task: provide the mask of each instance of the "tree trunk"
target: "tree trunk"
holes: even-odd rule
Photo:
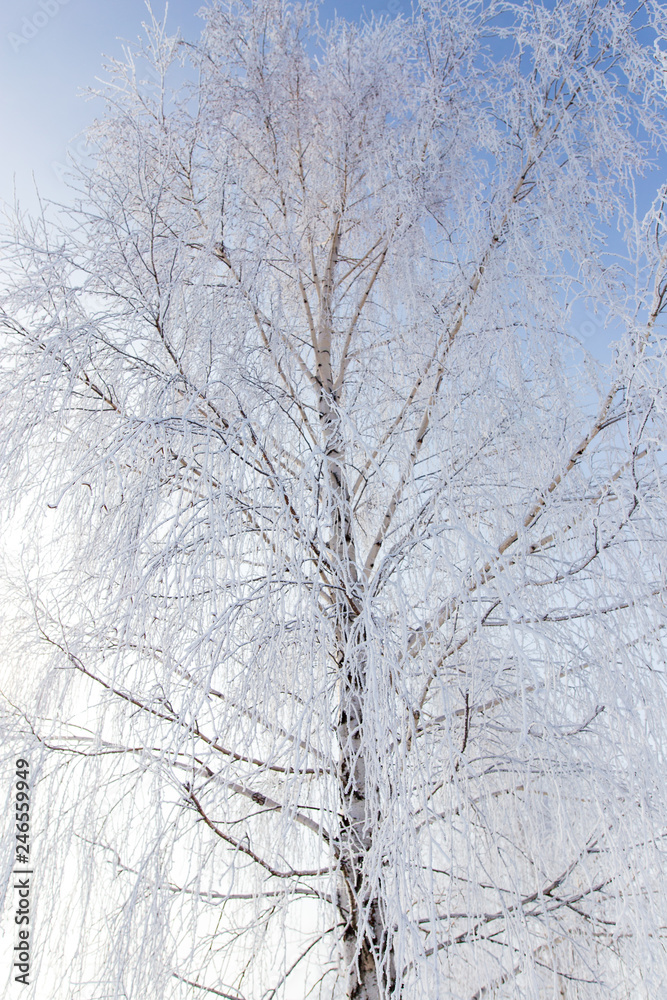
[[[343,960],[348,971],[347,996],[350,1000],[381,1000],[392,995],[395,978],[394,965],[377,884],[370,881],[367,860],[373,848],[373,839],[380,817],[368,813],[380,800],[379,789],[369,789],[366,767],[368,742],[364,737],[364,713],[367,685],[365,638],[361,617],[363,604],[353,526],[353,509],[345,472],[345,446],[331,364],[333,324],[332,303],[342,217],[341,211],[335,215],[329,258],[323,282],[321,304],[315,348],[319,387],[319,414],[326,457],[326,495],[332,531],[329,549],[334,560],[338,586],[335,659],[338,670],[340,697],[337,732],[339,757],[338,786],[340,824],[337,847],[340,872],[337,907],[343,923]]]
[[[378,826],[378,789],[369,789],[366,768],[367,744],[364,740],[364,706],[366,682],[365,659],[362,640],[353,644],[353,652],[341,666],[341,695],[338,725],[340,825],[339,840],[341,879],[338,897],[339,912],[344,922],[343,943],[343,958],[348,971],[347,997],[351,1000],[380,1000],[394,995],[395,973],[391,942],[385,922],[377,885],[370,882],[367,861],[373,847],[373,835]]]
[[[366,636],[361,619],[363,597],[359,585],[352,517],[352,508],[343,471],[338,422],[330,411],[326,426],[329,432],[327,451],[333,507],[331,549],[338,564],[341,587],[337,610],[336,648],[340,693],[337,733],[339,756],[338,788],[340,822],[338,844],[340,871],[338,906],[343,923],[343,957],[348,973],[347,997],[351,1000],[380,1000],[391,995],[395,976],[388,935],[383,919],[383,908],[377,889],[370,880],[367,861],[373,849],[373,837],[381,818],[379,814],[380,790],[369,786],[366,764],[369,745],[364,733],[364,719],[367,684]]]

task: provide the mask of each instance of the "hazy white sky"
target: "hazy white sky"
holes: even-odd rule
[[[0,202],[14,200],[14,186],[21,202],[32,209],[36,203],[33,173],[43,197],[65,199],[67,193],[58,177],[75,137],[95,116],[97,106],[76,95],[95,84],[95,79],[102,71],[102,54],[121,55],[122,39],[133,40],[141,33],[141,23],[147,14],[144,0],[0,0]],[[326,0],[321,7],[325,17],[338,13],[350,19],[360,17],[362,10],[387,13],[410,8],[405,0]],[[197,37],[203,23],[196,15],[204,0],[170,0],[168,22],[174,30],[179,27],[184,37]],[[154,12],[160,16],[164,9],[164,0],[154,0]]]

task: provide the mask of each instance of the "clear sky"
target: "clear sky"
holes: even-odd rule
[[[67,192],[60,178],[67,159],[67,151],[77,145],[74,139],[96,115],[96,105],[76,95],[95,84],[95,78],[102,73],[103,54],[120,56],[123,40],[135,40],[141,32],[141,23],[147,14],[144,0],[0,0],[0,202],[13,201],[15,184],[20,201],[27,208],[35,208],[36,202],[33,172],[41,194],[48,199],[67,200]],[[336,12],[350,19],[358,18],[363,10],[387,13],[409,8],[409,3],[398,0],[327,0],[322,5],[323,17],[331,16]],[[168,24],[187,38],[197,38],[203,22],[196,15],[204,0],[169,0]],[[164,0],[154,0],[153,9],[160,17],[164,8]]]

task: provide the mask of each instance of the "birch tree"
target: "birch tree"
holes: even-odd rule
[[[552,4],[424,0],[412,17],[320,24],[316,4],[237,0],[208,6],[201,41],[187,44],[150,18],[145,43],[109,65],[105,115],[91,128],[92,162],[73,171],[71,208],[12,218],[1,293],[4,508],[27,526],[10,585],[24,596],[6,643],[2,714],[7,755],[31,754],[36,770],[36,995],[60,997],[407,1000],[652,998],[665,990],[665,464],[665,190],[655,172],[667,139],[661,51],[667,8],[656,4],[562,0]],[[573,334],[572,315],[581,303],[603,315],[616,346],[608,367],[588,356]]]

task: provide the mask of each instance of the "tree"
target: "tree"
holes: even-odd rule
[[[146,45],[110,67],[106,114],[90,131],[96,155],[74,175],[75,204],[53,218],[16,216],[7,246],[1,323],[6,507],[28,520],[38,558],[24,561],[25,597],[15,634],[24,666],[29,635],[36,639],[32,673],[6,671],[4,718],[6,752],[27,747],[37,763],[38,924],[43,980],[57,997],[398,998],[656,998],[665,986],[665,494],[665,188],[649,207],[644,176],[665,145],[665,89],[652,41],[665,35],[666,7],[560,0],[553,7],[471,0],[425,0],[412,17],[320,25],[316,5],[250,0],[210,5],[200,43],[185,44],[152,18]],[[600,366],[571,335],[573,312],[582,301],[600,310],[617,339],[611,365]],[[60,901],[71,916],[45,929],[45,908]],[[186,62],[197,71],[172,94],[170,80]]]

